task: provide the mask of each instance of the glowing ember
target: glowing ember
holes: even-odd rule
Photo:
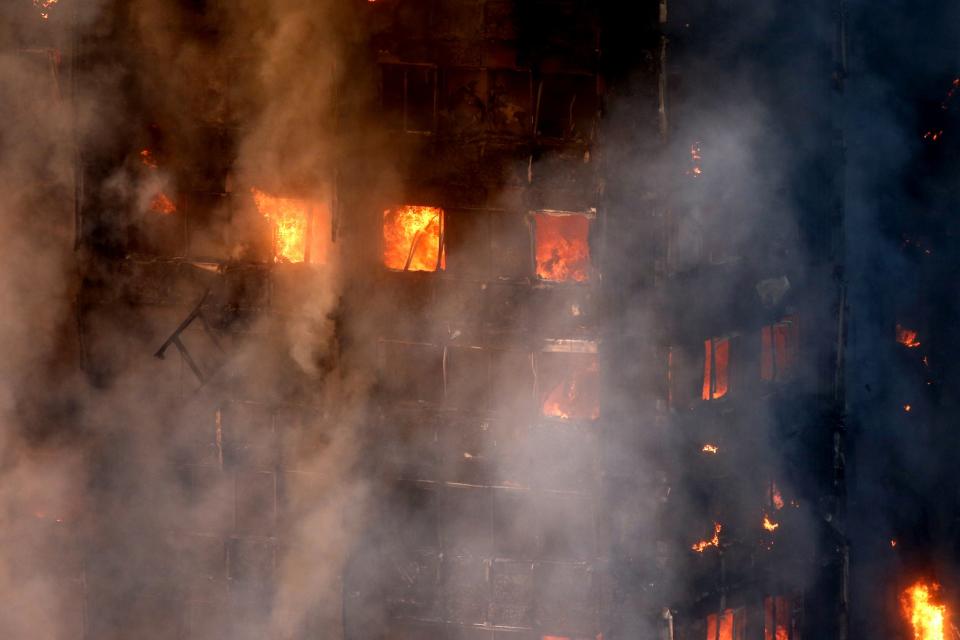
[[[702,158],[700,142],[695,142],[690,146],[691,168],[687,171],[687,175],[691,175],[696,178],[702,175],[702,169],[700,165]]]
[[[560,282],[583,282],[589,279],[590,256],[589,239],[589,218],[583,215],[557,215],[541,213],[534,215],[536,250],[536,274],[541,279]]]
[[[383,263],[388,268],[401,271],[431,271],[444,270],[446,265],[443,249],[444,215],[442,208],[426,206],[407,205],[384,211],[383,222]]]
[[[273,229],[274,261],[280,263],[301,263],[305,261],[310,207],[305,201],[299,199],[276,197],[254,188],[251,189],[257,210],[272,223]]]
[[[763,520],[762,524],[764,529],[770,532],[774,531],[780,526],[779,523],[772,521],[767,514],[764,514]]]
[[[33,3],[36,8],[40,10],[40,15],[43,20],[49,19],[49,8],[57,4],[59,0],[33,0]]]
[[[896,328],[896,339],[898,343],[909,348],[915,348],[921,345],[917,338],[918,336],[918,332],[904,327],[897,323]]]
[[[141,159],[141,163],[145,166],[151,169],[158,169],[158,164],[155,159],[151,151],[145,148],[141,150],[139,154]]]
[[[939,587],[936,583],[927,584],[922,581],[918,581],[903,592],[900,599],[903,612],[912,627],[914,640],[945,640],[944,632],[947,614],[946,606],[942,604],[936,604],[934,600]]]
[[[898,542],[896,539],[892,539],[891,538],[890,543],[891,548],[896,548]]]
[[[151,200],[149,206],[151,211],[165,215],[169,215],[176,212],[177,208],[173,201],[163,192],[158,192]]]
[[[784,501],[781,493],[775,482],[770,484],[770,494],[771,502],[776,510],[782,509],[784,505]]]
[[[704,444],[701,450],[702,452],[712,454],[717,454],[719,449],[718,446],[712,444],[706,443],[708,444]]]
[[[702,540],[692,545],[691,548],[694,552],[702,553],[709,547],[719,547],[719,535],[722,530],[722,525],[717,521],[714,525],[714,532],[711,538],[707,540]]]
[[[909,404],[905,404],[903,407],[904,411],[909,413],[912,409],[912,406]]]
[[[570,371],[547,393],[542,406],[543,415],[562,419],[595,420],[599,417],[598,387],[599,377],[598,361],[594,356],[587,359],[577,358],[581,366]]]

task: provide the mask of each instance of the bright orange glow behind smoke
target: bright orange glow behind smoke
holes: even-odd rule
[[[165,215],[169,215],[176,212],[177,208],[173,201],[163,192],[159,192],[151,199],[149,207],[151,211]]]
[[[909,348],[915,348],[920,346],[921,344],[917,338],[918,336],[918,332],[904,327],[897,323],[896,328],[896,339],[898,343]]]
[[[714,454],[718,453],[719,447],[713,444],[708,443],[703,445],[701,451],[705,453]]]
[[[789,630],[791,626],[791,620],[792,616],[790,599],[782,596],[766,597],[764,600],[764,640],[789,640]]]
[[[536,274],[540,279],[559,282],[583,282],[589,279],[590,256],[589,243],[589,218],[583,215],[554,215],[542,213],[534,215],[536,250],[535,248]]]
[[[722,524],[718,522],[714,524],[714,532],[712,537],[708,540],[702,540],[692,545],[691,549],[696,552],[701,553],[708,547],[719,547],[719,535],[722,530]]]
[[[150,199],[148,207],[150,211],[165,215],[174,214],[177,210],[176,204],[165,192],[157,190]],[[155,157],[150,149],[144,148],[139,153],[142,165],[153,171],[159,170],[159,165]]]
[[[593,420],[599,418],[599,372],[597,358],[576,358],[576,362],[579,366],[568,371],[558,383],[546,394],[542,407],[543,415],[562,419]]]
[[[58,0],[33,0],[33,3],[36,8],[40,9],[40,16],[45,20],[49,18],[49,8],[57,4]]]
[[[701,396],[703,400],[718,399],[726,395],[728,391],[729,343],[728,338],[715,338],[705,341],[704,376]]]
[[[384,211],[383,224],[383,262],[387,268],[402,271],[431,271],[444,270],[446,266],[445,254],[442,249],[444,218],[443,210],[439,207],[407,205]]]
[[[904,614],[912,628],[914,640],[945,640],[944,632],[947,614],[946,606],[942,604],[937,604],[933,601],[940,586],[935,583],[927,584],[922,581],[918,582],[906,589],[901,596],[901,604]]]
[[[273,245],[274,261],[280,263],[300,263],[305,262],[309,219],[309,204],[303,200],[272,196],[253,187],[251,190],[257,210],[271,222],[273,230]]]
[[[707,640],[743,640],[744,633],[743,614],[743,610],[726,609],[719,616],[716,614],[710,614],[707,618]]]

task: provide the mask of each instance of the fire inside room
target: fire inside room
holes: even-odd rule
[[[960,640],[960,496],[956,482],[960,377],[960,3],[950,1],[592,0],[6,0],[0,19],[0,179],[3,392],[0,396],[0,639],[35,640]]]

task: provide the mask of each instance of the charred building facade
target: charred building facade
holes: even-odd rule
[[[910,129],[903,117],[862,127],[873,82],[898,83],[912,66],[887,72],[889,59],[863,42],[895,42],[865,7],[829,0],[788,8],[770,3],[453,0],[69,2],[25,0],[2,43],[18,88],[6,103],[41,149],[66,148],[49,162],[12,144],[17,167],[43,166],[45,178],[16,209],[51,212],[30,222],[52,240],[41,246],[60,266],[38,297],[62,299],[43,366],[25,357],[15,387],[28,464],[12,453],[5,476],[25,483],[0,531],[42,560],[2,563],[11,577],[35,575],[56,622],[38,638],[340,638],[352,640],[789,640],[886,636],[944,640],[952,578],[955,498],[936,504],[947,459],[914,483],[904,476],[912,457],[885,458],[884,442],[906,442],[903,419],[927,418],[926,451],[950,440],[952,362],[926,351],[928,337],[949,346],[957,310],[939,302],[956,259],[918,263],[952,249],[952,225],[931,217],[895,247],[902,220],[891,214],[874,234],[870,208],[894,205],[866,196],[878,174],[903,183],[895,203],[944,210],[955,205],[953,147],[933,147],[952,128],[954,79],[921,139],[924,170],[903,169],[914,156],[887,140],[894,163],[874,171],[864,150],[878,131]],[[916,297],[886,294],[872,254],[890,250],[925,284]],[[912,356],[923,382],[899,382],[901,361]],[[19,638],[35,618],[26,607],[8,628]],[[25,391],[38,379],[58,388],[54,399]],[[37,483],[41,460],[60,470]],[[848,68],[852,25],[859,66]],[[905,511],[883,503],[892,495],[911,504]],[[949,42],[945,27],[929,37]]]

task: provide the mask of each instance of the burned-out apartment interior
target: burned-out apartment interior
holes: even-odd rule
[[[643,640],[960,639],[960,496],[956,482],[960,323],[957,215],[960,160],[960,6],[941,1],[552,0],[7,0],[0,23],[0,173],[3,183],[4,386],[0,446],[0,637],[18,639]]]

